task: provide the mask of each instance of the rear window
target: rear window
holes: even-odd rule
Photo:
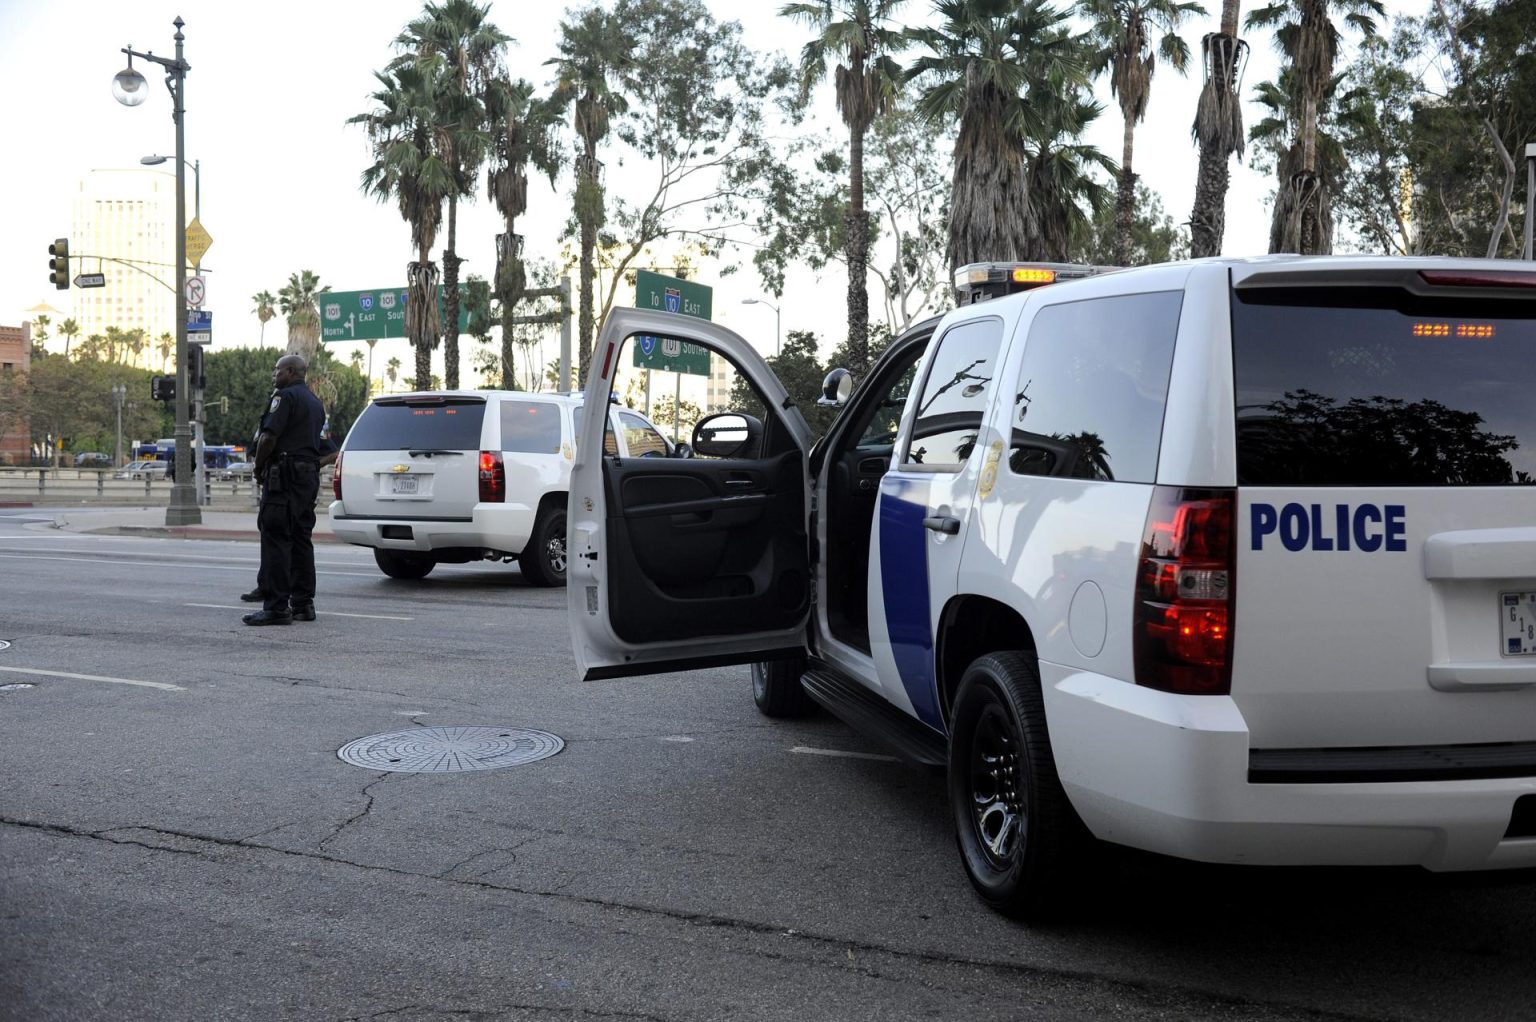
[[[1425,298],[1389,288],[1239,290],[1232,305],[1239,485],[1305,486],[1333,485],[1427,487],[1524,485],[1536,475],[1536,302],[1484,299]]]
[[[479,450],[485,404],[482,399],[424,402],[375,401],[367,407],[352,428],[345,442],[346,450],[397,450],[412,449]]]
[[[520,400],[506,400],[501,403],[501,449],[506,452],[546,454],[557,454],[561,451],[562,437],[560,407],[555,403]]]

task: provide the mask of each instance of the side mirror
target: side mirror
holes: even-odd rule
[[[841,407],[846,404],[853,390],[854,382],[852,374],[845,368],[835,368],[824,378],[822,395],[815,403],[822,407]]]
[[[707,416],[697,422],[692,435],[692,453],[708,457],[727,458],[738,456],[754,449],[763,432],[763,423],[754,417],[734,412],[725,412]]]

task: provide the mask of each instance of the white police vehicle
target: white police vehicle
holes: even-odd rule
[[[799,411],[744,339],[710,323],[636,309],[613,313],[595,351],[590,391],[603,401],[628,339],[654,333],[713,348],[751,381],[762,408],[701,421],[691,462],[601,457],[599,423],[585,424],[572,477],[570,608],[578,666],[588,679],[752,661],[757,704],[770,715],[799,713],[809,697],[921,761],[945,764],[963,864],[984,900],[1013,915],[1059,907],[1092,839],[1208,862],[1268,864],[1417,864],[1437,871],[1536,866],[1536,273],[1509,263],[1472,260],[1275,257],[1173,264],[1099,274],[961,307],[899,335],[815,446]],[[986,266],[961,273],[995,289]]]

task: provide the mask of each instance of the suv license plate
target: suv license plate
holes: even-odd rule
[[[1506,656],[1536,656],[1536,591],[1504,592],[1500,594],[1500,616],[1502,631],[1502,653]]]
[[[393,476],[391,480],[391,494],[416,494],[418,490],[418,478],[413,476]]]

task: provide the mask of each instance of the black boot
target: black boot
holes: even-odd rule
[[[248,592],[241,595],[240,599],[244,602],[260,603],[265,601],[267,594],[265,590],[259,586]]]
[[[290,625],[293,621],[293,615],[289,613],[276,612],[263,609],[243,616],[242,621],[247,625],[255,626],[278,625]]]
[[[290,612],[295,621],[312,622],[316,620],[316,612],[312,601],[299,602],[290,600]]]

